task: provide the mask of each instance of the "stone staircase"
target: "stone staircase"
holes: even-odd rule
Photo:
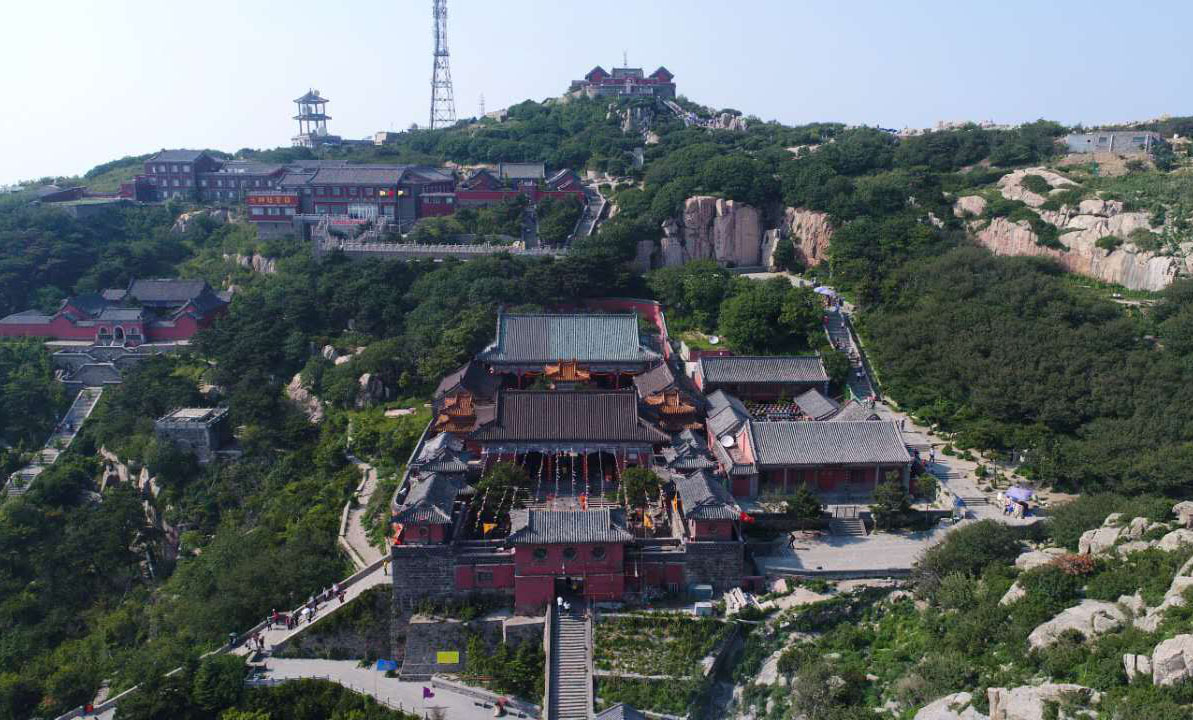
[[[873,386],[865,369],[860,348],[855,344],[842,310],[838,309],[825,312],[825,330],[834,347],[848,356],[851,362],[851,370],[848,382],[852,395],[856,398],[868,398],[875,394]],[[860,369],[861,375],[857,375]]]
[[[863,537],[868,534],[864,522],[861,518],[855,517],[853,518],[835,518],[831,519],[829,524],[830,534],[838,536],[850,536]]]
[[[591,622],[576,610],[569,612],[553,609],[558,615],[552,629],[550,696],[548,700],[546,720],[590,720],[593,715],[593,688],[590,657],[591,631]]]
[[[44,470],[55,462],[63,450],[69,447],[84,423],[96,405],[102,393],[102,388],[89,387],[81,389],[62,419],[47,440],[43,449],[38,452],[30,463],[10,476],[3,487],[4,494],[10,497],[18,497],[25,494],[36,479]]]

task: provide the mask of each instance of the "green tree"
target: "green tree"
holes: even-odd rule
[[[901,517],[911,510],[911,502],[909,494],[898,479],[887,479],[876,487],[874,493],[874,501],[870,506],[876,525],[881,528],[888,528],[896,525]]]
[[[657,498],[660,488],[660,482],[658,477],[650,468],[636,467],[630,467],[623,472],[621,478],[623,492],[627,502],[632,506],[638,506],[646,504]]]
[[[823,506],[816,494],[805,486],[800,484],[792,494],[784,498],[784,509],[786,514],[798,520],[807,521],[819,519],[823,513]]]

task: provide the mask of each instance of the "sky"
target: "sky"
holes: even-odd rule
[[[449,0],[448,43],[458,116],[477,115],[482,94],[486,110],[558,95],[595,65],[643,67],[648,74],[661,64],[674,73],[679,93],[700,103],[791,124],[830,121],[891,127],[928,127],[943,119],[1018,123],[1043,117],[1074,125],[1193,114],[1193,56],[1187,48],[1193,3],[1044,0],[942,0],[819,2],[800,0]],[[37,2],[0,1],[0,53],[6,109],[0,115],[0,183],[83,172],[101,162],[171,147],[230,150],[288,145],[295,128],[293,100],[313,87],[329,99],[329,131],[351,139],[428,122],[432,60],[431,0],[250,1],[68,0]]]

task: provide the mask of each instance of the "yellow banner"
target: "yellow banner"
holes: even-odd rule
[[[482,525],[483,529],[483,533],[486,535],[497,527],[497,523],[483,523]]]
[[[449,664],[457,664],[460,662],[459,655],[459,651],[438,651],[436,656],[438,664],[444,665]]]

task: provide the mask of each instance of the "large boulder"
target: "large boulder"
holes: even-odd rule
[[[1184,634],[1173,637],[1158,644],[1155,648],[1151,657],[1152,675],[1153,682],[1157,685],[1171,685],[1189,680],[1193,675],[1193,635]]]
[[[954,205],[953,211],[955,216],[959,218],[964,218],[970,216],[976,217],[983,214],[987,206],[987,201],[981,195],[971,195],[958,198]]]
[[[1181,528],[1173,531],[1167,534],[1159,541],[1158,546],[1160,549],[1171,552],[1177,550],[1184,545],[1193,545],[1193,530]]]
[[[1084,532],[1079,540],[1079,553],[1084,555],[1088,554],[1093,555],[1106,553],[1115,545],[1122,533],[1122,529],[1117,527],[1104,527]]]
[[[1152,666],[1151,659],[1148,655],[1124,654],[1123,657],[1124,668],[1129,682],[1134,682],[1137,677],[1141,677],[1151,679],[1153,671]]]
[[[1147,531],[1149,524],[1148,518],[1140,517],[1135,517],[1129,523],[1127,529],[1127,537],[1133,540],[1140,540]]]
[[[1015,563],[1016,568],[1024,571],[1052,564],[1056,558],[1067,554],[1067,550],[1060,548],[1044,548],[1046,549],[1029,551],[1021,554],[1016,558]]]
[[[286,397],[305,413],[311,423],[318,423],[324,418],[324,409],[321,402],[302,382],[301,373],[297,373],[286,387],[285,391]]]
[[[981,713],[972,706],[972,695],[968,692],[958,692],[938,699],[921,708],[915,715],[913,720],[989,720],[987,716]]]
[[[1018,581],[1016,580],[1000,600],[999,604],[1003,606],[1010,605],[1026,596],[1026,591]]]
[[[231,221],[231,214],[229,210],[220,208],[212,208],[192,211],[180,214],[176,219],[170,231],[173,234],[183,234],[202,218],[209,219],[219,226]]]
[[[1179,523],[1186,528],[1193,529],[1193,501],[1182,501],[1173,506],[1172,510],[1178,519]]]
[[[1157,543],[1152,541],[1134,540],[1123,543],[1115,547],[1115,552],[1121,557],[1125,557],[1133,553],[1139,552],[1156,547]]]
[[[355,406],[360,409],[381,403],[388,399],[388,390],[383,381],[379,376],[369,373],[364,373],[358,378],[359,389],[355,402]]]
[[[1072,701],[1085,708],[1095,706],[1101,699],[1099,693],[1083,686],[1072,684],[1055,684],[1050,683],[1037,686],[1023,686],[1011,689],[1003,688],[989,688],[987,692],[990,713],[989,720],[1045,720],[1046,703],[1067,704]],[[1071,716],[1062,715],[1060,719],[1064,720]]]
[[[1125,611],[1115,603],[1093,600],[1085,600],[1075,606],[1064,610],[1054,618],[1036,627],[1029,636],[1028,641],[1032,649],[1044,648],[1054,643],[1066,631],[1075,630],[1088,639],[1095,638],[1107,632],[1123,626],[1129,619]]]

